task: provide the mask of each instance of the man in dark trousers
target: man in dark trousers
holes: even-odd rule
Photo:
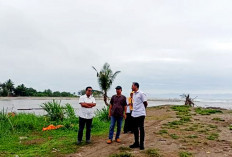
[[[95,99],[92,95],[92,87],[86,87],[86,94],[80,97],[79,99],[79,103],[81,106],[81,108],[79,110],[79,124],[78,139],[77,144],[81,144],[82,139],[83,135],[83,131],[86,124],[86,143],[90,143],[91,131],[92,120],[94,116],[94,111],[93,107],[97,106],[96,105]]]
[[[133,90],[130,94],[130,97],[128,98],[127,109],[126,116],[127,114],[127,116],[125,120],[124,129],[124,133],[126,133],[131,132],[131,133],[133,132],[132,123],[132,119],[131,115],[133,108],[133,92],[134,94]]]
[[[130,145],[130,148],[140,148],[140,150],[144,150],[144,141],[145,135],[144,126],[144,122],[146,114],[146,108],[148,104],[147,102],[147,98],[145,94],[143,92],[139,91],[139,83],[135,82],[132,85],[132,91],[134,91],[133,98],[133,109],[132,114],[133,122],[134,140],[135,140],[134,144]],[[140,142],[139,139],[139,132],[140,134]]]
[[[126,112],[127,106],[126,97],[121,94],[122,93],[122,89],[121,86],[117,86],[116,89],[116,95],[113,95],[110,102],[109,112],[109,116],[111,119],[111,123],[109,131],[109,141],[108,139],[107,144],[111,144],[113,139],[114,129],[116,121],[117,123],[117,130],[115,140],[116,142],[120,143],[121,141],[119,137],[120,135],[123,118],[123,116],[126,120]]]

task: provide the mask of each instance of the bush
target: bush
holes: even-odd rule
[[[53,100],[52,102],[42,103],[44,104],[40,106],[47,112],[47,116],[53,121],[62,120],[64,119],[64,114],[63,109],[61,105],[61,100],[60,102]]]
[[[109,111],[109,107],[107,107],[109,106],[105,107],[99,110],[100,109],[97,109],[96,114],[96,116],[99,120],[104,121],[110,121],[109,117],[108,119]]]
[[[68,118],[73,119],[77,118],[76,117],[74,109],[71,105],[67,103],[65,106],[66,107],[65,110],[65,114],[66,114]]]

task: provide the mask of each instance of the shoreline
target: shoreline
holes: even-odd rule
[[[78,97],[0,97],[0,101],[3,100],[53,100],[51,99],[60,100],[74,100],[79,99],[80,96],[76,96]],[[148,98],[148,101],[162,101],[177,102],[181,102],[184,100],[173,98]],[[95,97],[96,100],[103,100],[103,98],[101,97]]]

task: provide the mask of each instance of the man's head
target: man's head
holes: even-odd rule
[[[122,89],[122,87],[120,86],[118,86],[115,88],[116,90],[117,95],[121,95]]]
[[[138,91],[139,87],[139,83],[135,82],[133,82],[132,85],[132,91]]]
[[[88,86],[87,88],[86,86],[86,95],[88,96],[92,95],[92,87]]]

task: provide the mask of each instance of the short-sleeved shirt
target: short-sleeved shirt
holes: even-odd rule
[[[125,113],[131,113],[131,112],[133,109],[134,108],[130,105],[128,104],[133,104],[133,98],[129,97],[127,100],[127,112]]]
[[[119,96],[116,95],[112,96],[110,103],[112,105],[111,114],[112,116],[117,117],[123,117],[124,108],[127,104],[126,99],[126,97],[122,95]]]
[[[91,119],[95,116],[94,114],[94,110],[93,106],[92,108],[86,108],[81,106],[81,107],[78,112],[79,117],[86,119]],[[79,104],[82,103],[96,103],[95,98],[92,96],[87,97],[86,93],[85,95],[81,96],[79,99]]]
[[[146,101],[147,101],[147,97],[146,96],[143,92],[139,91],[135,92],[134,91],[133,98],[133,106],[132,117],[135,117],[146,116],[146,112],[145,107],[143,103]]]

